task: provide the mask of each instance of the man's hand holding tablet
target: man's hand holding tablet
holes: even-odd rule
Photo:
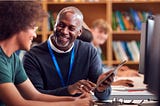
[[[121,67],[128,61],[126,60],[122,61],[116,68],[115,66],[115,69],[109,71],[99,76],[96,86],[93,88],[91,92],[95,91],[96,90],[99,92],[103,92],[107,89],[106,88],[110,86],[114,79],[114,77],[116,73],[119,69]]]

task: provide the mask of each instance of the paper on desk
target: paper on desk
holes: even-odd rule
[[[112,90],[126,91],[133,90],[137,91],[140,90],[146,90],[146,84],[143,83],[144,77],[141,73],[139,77],[115,77],[115,81],[120,80],[128,79],[133,81],[134,87],[130,87],[120,86],[112,86]]]
[[[146,90],[140,91],[133,92],[135,91],[132,92],[128,91],[122,91],[124,92],[116,90],[112,90],[111,95],[154,95]]]

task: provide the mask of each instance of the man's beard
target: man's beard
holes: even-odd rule
[[[56,35],[54,38],[54,39],[57,46],[61,48],[66,48],[69,44],[69,42],[68,42],[64,45],[60,42],[58,40]]]

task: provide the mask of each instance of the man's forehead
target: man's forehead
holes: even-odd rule
[[[75,13],[71,12],[68,12],[64,13],[60,15],[60,19],[66,18],[70,20],[80,20],[79,15]]]
[[[63,22],[68,23],[75,25],[75,26],[80,25],[81,22],[77,14],[71,13],[72,12],[68,12],[66,13],[61,15],[59,19],[59,22]]]

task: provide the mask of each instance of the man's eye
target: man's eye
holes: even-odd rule
[[[69,28],[71,31],[75,31],[77,29],[72,27],[71,27]]]
[[[64,28],[65,26],[65,25],[61,23],[57,26]]]

